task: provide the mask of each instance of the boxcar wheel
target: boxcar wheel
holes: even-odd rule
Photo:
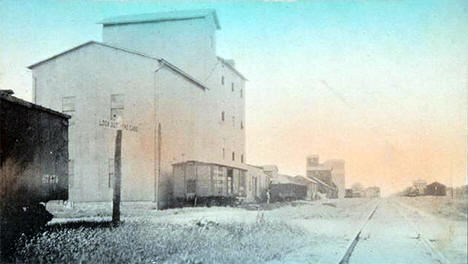
[[[15,251],[16,240],[23,234],[27,235],[31,235],[33,234],[42,228],[52,219],[52,215],[48,212],[42,204],[35,204],[33,205],[28,205],[24,206],[18,205],[11,205],[6,207],[1,210],[0,215],[0,249],[1,261],[9,263]]]

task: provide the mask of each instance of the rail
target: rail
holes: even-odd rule
[[[404,205],[398,202],[388,202],[395,208],[397,212],[408,224],[410,226],[417,232],[418,236],[425,248],[434,260],[442,264],[450,264],[449,260],[435,247],[432,244],[427,237],[425,237],[415,222],[410,219],[407,214],[403,212],[402,208],[410,209]],[[364,229],[370,221],[381,203],[380,201],[367,216],[362,224],[357,231],[353,238],[350,242],[346,248],[346,250],[342,256],[343,256],[339,262],[339,264],[348,264],[351,256],[358,243],[360,239],[361,234]]]
[[[358,230],[351,241],[346,248],[346,250],[341,259],[339,263],[340,264],[345,264],[349,263],[349,260],[353,251],[357,244],[360,238],[362,231],[375,213],[381,202],[381,201],[377,203],[377,204],[371,211],[365,219],[363,223]]]
[[[431,256],[440,263],[443,264],[450,264],[449,260],[435,247],[432,244],[427,237],[423,235],[423,234],[414,221],[411,220],[401,209],[401,207],[408,209],[412,209],[404,205],[399,202],[392,202],[392,205],[395,207],[397,211],[409,224],[411,226],[415,229],[418,235],[426,249],[430,252]]]

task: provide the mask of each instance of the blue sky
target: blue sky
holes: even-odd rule
[[[318,153],[324,158],[346,158],[349,183],[360,181],[366,185],[379,184],[395,190],[417,178],[460,184],[466,182],[466,153],[468,49],[468,1],[303,1],[291,2],[235,1],[185,2],[175,1],[38,1],[0,0],[0,87],[14,89],[19,97],[30,99],[31,76],[26,66],[89,40],[101,40],[101,28],[96,22],[108,16],[200,8],[215,8],[222,27],[217,33],[218,54],[226,58],[235,58],[237,67],[250,80],[247,86],[247,160],[253,164],[276,163],[284,173],[304,174],[306,154]]]

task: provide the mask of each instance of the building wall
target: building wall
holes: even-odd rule
[[[344,198],[345,194],[345,161],[340,159],[331,159],[333,160],[328,160],[324,162],[324,165],[328,167],[332,168],[331,175],[333,183],[334,182],[338,189],[338,198]]]
[[[161,207],[165,207],[172,196],[172,164],[178,162],[189,160],[196,160],[215,150],[207,146],[203,147],[198,145],[197,141],[207,141],[205,140],[213,135],[207,131],[203,125],[208,114],[204,110],[204,102],[206,95],[206,91],[188,81],[168,68],[161,68],[155,77],[157,88],[159,92],[158,99],[157,113],[159,113],[158,121],[160,125],[160,178],[158,183],[160,192],[159,199]]]
[[[270,183],[270,179],[268,175],[260,168],[253,166],[248,165],[247,168],[247,201],[250,202],[254,201],[257,199],[266,199],[266,192],[269,187]]]
[[[197,78],[198,80],[203,81],[206,77],[208,72],[216,62],[215,24],[211,15],[204,18],[174,21],[132,24],[108,25],[103,26],[103,42],[136,51],[156,57],[163,58],[176,65]]]
[[[122,200],[155,200],[156,188],[160,191],[159,197],[162,207],[167,201],[170,193],[171,163],[200,157],[212,151],[208,148],[196,148],[194,139],[202,137],[206,138],[211,136],[201,125],[204,119],[203,100],[205,93],[202,89],[166,67],[160,68],[156,61],[97,45],[89,45],[36,67],[33,71],[33,75],[36,80],[36,103],[61,111],[63,98],[75,96],[75,109],[70,130],[70,156],[74,168],[70,199],[74,201],[103,201],[110,200],[112,196],[112,184],[109,185],[109,175],[112,170],[112,162],[114,151],[115,130],[100,126],[101,120],[109,120],[111,113],[111,94],[124,95],[124,105],[123,116],[124,122],[138,127],[138,132],[124,131],[122,150]],[[161,177],[157,179],[159,164]],[[160,153],[157,143],[161,138]],[[158,135],[160,123],[160,137]]]
[[[112,196],[112,186],[109,182],[113,159],[115,130],[100,126],[101,120],[110,120],[111,110],[111,95],[124,95],[124,121],[138,127],[138,132],[124,132],[123,144],[122,195],[123,200],[155,200],[155,193],[158,189],[160,205],[164,206],[170,198],[172,189],[171,185],[172,163],[191,159],[229,164],[241,164],[239,155],[244,153],[245,145],[244,141],[245,133],[236,121],[234,128],[228,118],[227,110],[224,122],[212,109],[237,109],[232,113],[243,116],[243,98],[233,98],[231,88],[227,91],[221,87],[210,90],[203,90],[167,67],[162,67],[156,72],[160,65],[156,61],[98,45],[93,44],[81,48],[36,67],[33,71],[37,103],[62,112],[64,98],[73,97],[75,102],[70,135],[70,158],[73,162],[73,177],[70,194],[70,199],[74,201],[103,201],[110,200]],[[234,150],[237,158],[233,162],[231,154]],[[155,143],[161,139],[160,149]],[[221,153],[225,146],[225,158]]]
[[[317,184],[315,183],[308,183],[306,184],[307,188],[307,193],[306,200],[315,200],[318,187],[317,189]]]
[[[364,196],[368,198],[376,198],[380,197],[380,188],[378,187],[369,187],[364,190]]]
[[[155,158],[154,154],[155,110],[154,104],[155,94],[153,75],[154,69],[158,66],[156,61],[143,59],[137,56],[97,45],[89,45],[42,64],[33,69],[33,77],[36,81],[35,89],[36,103],[60,111],[64,110],[64,98],[74,97],[74,111],[72,115],[69,137],[69,144],[70,158],[73,168],[70,183],[70,200],[75,201],[103,201],[110,200],[112,196],[112,186],[109,182],[114,151],[115,130],[100,126],[101,120],[109,120],[111,113],[111,94],[124,94],[124,121],[139,127],[137,132],[124,131],[122,149],[122,196],[123,200],[154,200]]]
[[[309,168],[319,166],[319,156],[317,155],[309,155],[308,157],[307,155],[307,159],[306,166],[308,170]]]
[[[233,166],[238,166],[243,163],[246,163],[247,158],[245,152],[245,132],[246,128],[245,119],[245,81],[220,61],[219,60],[213,72],[206,81],[208,88],[206,100],[210,101],[205,103],[205,111],[209,112],[208,130],[212,131],[216,134],[202,145],[210,145],[215,151],[207,154],[206,158],[216,162]],[[224,122],[221,118],[224,111]],[[232,153],[236,155],[232,161]],[[224,76],[224,85],[222,80]]]
[[[203,154],[196,160],[219,163],[235,166],[246,162],[245,147],[245,80],[229,67],[221,60],[216,57],[216,28],[213,17],[210,15],[204,18],[164,22],[103,26],[103,42],[110,44],[162,58],[182,69],[203,83],[209,88],[201,102],[204,112],[202,122],[195,124],[195,130],[204,131],[210,136],[198,138],[193,144],[196,152]],[[223,112],[225,117],[224,121],[220,120]],[[231,158],[234,152],[234,160]]]

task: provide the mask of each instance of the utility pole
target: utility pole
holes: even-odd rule
[[[121,157],[122,135],[122,130],[118,128],[116,135],[115,147],[114,164],[114,170],[113,201],[112,224],[117,227],[120,223],[120,211],[121,189]]]

